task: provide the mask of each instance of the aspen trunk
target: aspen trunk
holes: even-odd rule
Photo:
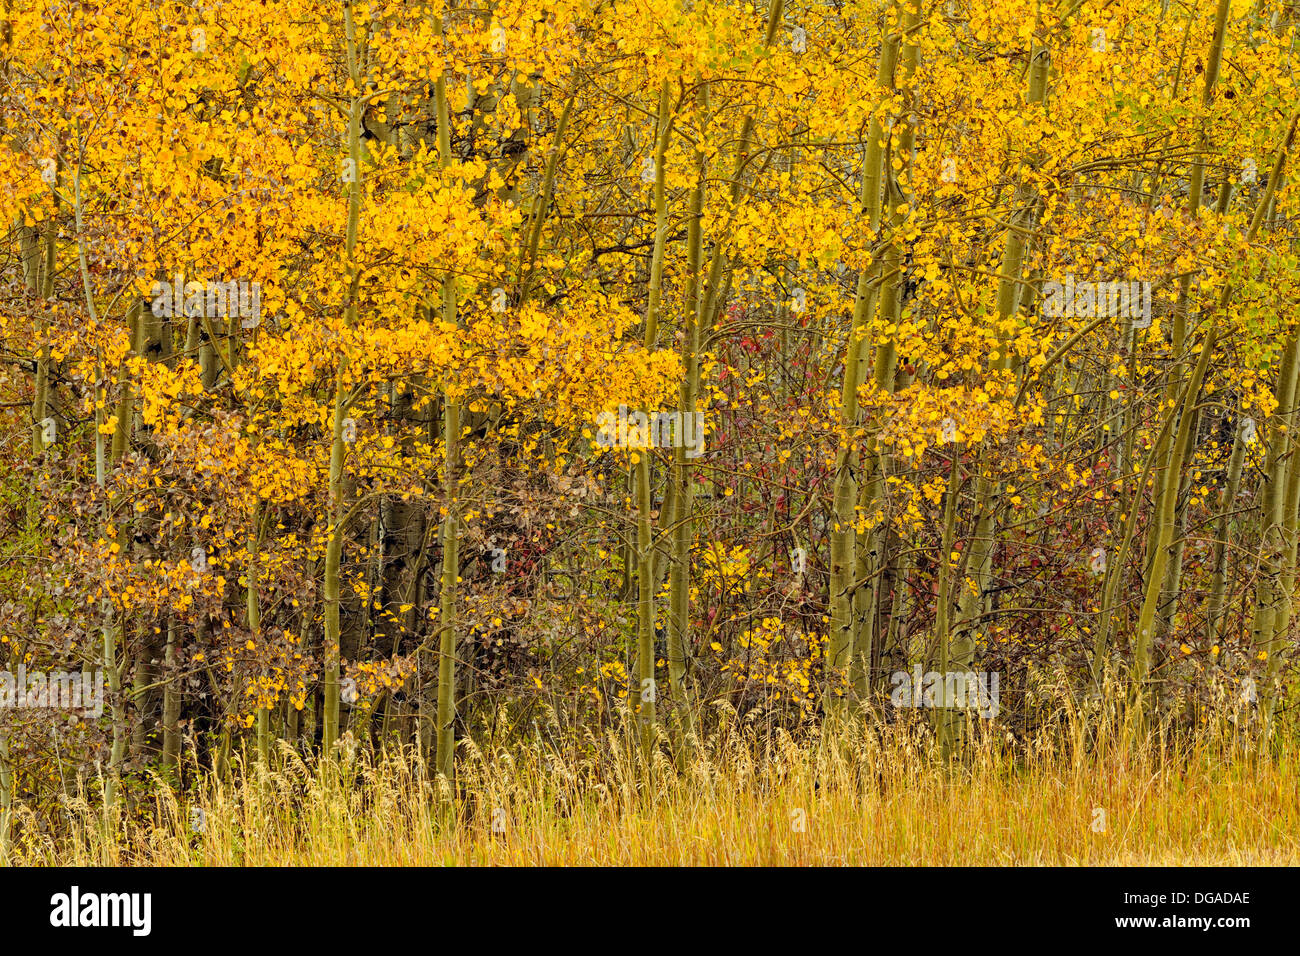
[[[260,537],[261,509],[260,503],[255,503],[252,514],[251,527],[247,541],[246,590],[246,622],[252,641],[260,643],[261,635],[261,611],[258,581],[260,554]],[[256,714],[257,748],[259,761],[265,766],[269,763],[271,746],[268,708],[260,705]]]
[[[346,412],[343,395],[343,375],[346,365],[346,356],[341,356],[339,372],[336,377],[332,426],[332,438],[329,471],[329,525],[323,572],[322,591],[324,626],[324,696],[322,722],[322,755],[330,754],[339,735],[340,611],[341,592],[340,576],[343,535],[344,504],[343,499],[343,474],[345,451],[343,432]]]
[[[638,723],[643,751],[648,755],[653,745],[657,698],[655,676],[654,634],[655,612],[654,539],[650,513],[653,506],[651,491],[651,465],[653,450],[648,443],[632,452],[637,506],[637,534],[636,553],[638,586],[637,681],[636,695]],[[654,166],[655,239],[648,287],[644,342],[647,352],[655,349],[660,310],[664,255],[667,238],[666,154],[674,123],[667,84],[660,90]]]
[[[173,617],[169,616],[167,621],[164,666],[165,681],[163,685],[161,765],[165,772],[170,771],[173,775],[173,783],[179,783],[179,767],[180,737],[179,728],[181,705],[181,689],[178,685],[179,677],[179,656],[177,626]]]
[[[1178,417],[1169,457],[1162,476],[1157,504],[1157,535],[1153,545],[1154,549],[1146,581],[1145,594],[1133,646],[1135,684],[1140,708],[1150,667],[1152,629],[1165,572],[1170,554],[1174,525],[1176,499],[1180,483],[1181,470],[1190,438],[1192,414],[1207,369],[1218,339],[1217,328],[1211,327],[1207,332],[1201,355],[1183,392],[1182,400],[1176,413]]]
[[[121,676],[124,663],[118,660],[119,650],[111,598],[105,597],[101,603],[102,623],[102,664],[107,682],[112,714],[112,740],[109,765],[104,787],[104,807],[110,810],[116,807],[121,766],[125,755],[126,733],[125,703],[121,693]],[[97,348],[96,353],[94,384],[95,462],[96,484],[104,496],[107,479],[108,452],[103,428],[107,403],[102,356]],[[94,298],[86,249],[82,207],[81,185],[82,171],[79,163],[74,180],[74,214],[77,237],[78,263],[86,309],[92,325],[98,325],[99,318]],[[105,527],[109,526],[112,509],[109,501],[105,498],[101,518]]]
[[[9,866],[9,850],[11,838],[12,805],[14,782],[7,732],[0,732],[0,867]]]
[[[1220,513],[1216,529],[1211,562],[1211,582],[1207,613],[1207,639],[1213,643],[1219,640],[1225,598],[1229,564],[1228,543],[1233,524],[1232,511],[1236,506],[1242,475],[1246,444],[1242,435],[1240,408],[1233,421],[1233,446],[1229,461],[1226,483],[1219,501]]]
[[[1260,508],[1260,529],[1259,558],[1252,623],[1252,639],[1257,649],[1269,657],[1269,671],[1273,669],[1272,659],[1280,648],[1275,646],[1276,626],[1284,604],[1289,602],[1290,595],[1281,587],[1284,557],[1287,547],[1286,505],[1289,457],[1285,453],[1290,438],[1289,423],[1294,409],[1300,358],[1300,339],[1293,335],[1286,344],[1280,365],[1275,393],[1276,407],[1270,419],[1263,473],[1263,484]]]
[[[674,451],[672,470],[671,546],[670,561],[668,653],[670,687],[680,729],[687,747],[694,732],[693,705],[687,686],[686,675],[690,651],[689,619],[690,555],[694,537],[694,480],[692,459],[680,441]],[[687,277],[683,316],[684,322],[681,351],[684,374],[678,403],[684,432],[689,428],[687,422],[698,414],[700,328],[704,317],[700,314],[702,253],[701,219],[704,205],[706,162],[703,152],[696,151],[696,182],[691,194],[687,241]],[[701,86],[697,101],[701,108],[707,103],[707,86]]]
[[[1181,479],[1175,511],[1175,536],[1171,558],[1166,573],[1159,610],[1158,633],[1166,636],[1172,633],[1175,617],[1179,604],[1188,519],[1187,504],[1191,491],[1192,471],[1187,468]],[[1193,441],[1198,433],[1200,420],[1199,410],[1194,408],[1192,421],[1188,425]]]
[[[345,518],[344,464],[346,455],[343,429],[349,406],[345,398],[348,361],[346,352],[340,352],[333,393],[328,498],[329,525],[323,573],[322,594],[324,609],[324,702],[322,720],[322,755],[329,756],[339,735],[340,665],[341,630],[340,621],[341,584],[340,580]],[[356,320],[359,277],[355,256],[363,192],[361,154],[361,119],[369,97],[358,95],[350,104],[345,144],[352,175],[348,184],[348,207],[344,250],[348,283],[344,317],[345,327],[352,328]],[[348,70],[352,86],[359,91],[362,87],[351,2],[344,0],[343,6]]]
[[[825,662],[827,715],[841,715],[851,683],[855,650],[855,575],[860,567],[857,552],[859,437],[859,393],[868,346],[868,324],[878,296],[881,317],[885,323],[896,316],[901,251],[899,242],[892,240],[881,255],[879,269],[866,269],[859,274],[854,311],[846,344],[840,394],[840,441],[835,460],[830,574],[831,622]],[[876,116],[870,125],[859,193],[860,208],[873,229],[880,227],[882,191],[891,193],[891,225],[897,227],[905,217],[903,192],[887,173],[885,135]],[[877,78],[882,87],[893,91],[902,24],[882,39]],[[887,339],[876,348],[876,381],[892,382],[895,347],[892,339]],[[905,119],[898,137],[900,164],[909,167],[914,124]],[[913,41],[904,45],[902,78],[905,83],[914,74],[919,50]],[[913,26],[919,17],[920,1],[916,0],[906,23]],[[894,6],[891,16],[901,18],[901,6]]]
[[[40,294],[47,298],[52,294],[54,245],[57,225],[52,219],[46,248],[47,256],[42,267],[39,235],[35,227],[27,227],[20,222],[18,226],[25,286],[30,298]],[[43,422],[48,413],[48,394],[50,347],[44,340],[47,333],[43,320],[37,345],[35,384],[32,411],[32,453],[37,456],[45,449]],[[14,778],[7,730],[0,726],[0,866],[7,866],[12,824],[12,804],[14,793]],[[33,521],[37,520],[39,512],[33,495],[28,515]]]
[[[956,527],[956,503],[960,493],[960,465],[963,443],[955,443],[951,449],[952,457],[946,489],[938,562],[934,634],[937,645],[937,672],[946,677],[950,667],[950,622],[953,578],[957,562],[953,559]],[[938,737],[942,756],[946,759],[952,752],[955,735],[954,726],[956,715],[947,708],[950,702],[946,698],[933,710],[933,721]]]
[[[974,653],[976,631],[981,626],[986,606],[986,594],[992,574],[992,565],[997,534],[996,517],[1000,495],[996,494],[997,485],[988,471],[989,463],[983,449],[976,456],[976,477],[975,516],[967,567],[970,584],[963,586],[959,599],[958,619],[953,632],[955,665],[963,670]],[[1016,189],[1010,228],[1006,230],[998,283],[997,310],[1000,328],[1019,312],[1021,301],[1021,285],[1027,242],[1026,237],[1037,221],[1038,198],[1023,181]],[[1027,96],[1027,105],[1045,104],[1051,63],[1049,49],[1037,42],[1030,55]],[[996,368],[1010,372],[1014,367],[1010,337],[1002,334]],[[1033,166],[1037,157],[1025,156],[1025,162]]]
[[[435,772],[451,781],[454,774],[454,746],[456,656],[458,647],[457,600],[459,573],[459,551],[458,458],[462,424],[460,404],[448,395],[444,395],[444,509],[442,533],[442,562],[440,594],[438,688],[437,698]],[[439,159],[444,170],[451,166],[450,117],[445,72],[439,75],[435,88]],[[454,276],[448,276],[442,287],[442,318],[445,323],[458,325],[458,295]],[[435,33],[442,35],[442,21],[435,17]]]
[[[859,702],[867,699],[877,624],[880,587],[876,576],[883,561],[889,529],[889,518],[887,512],[869,532],[868,547],[857,552],[854,567],[856,589],[851,597],[852,633],[850,640],[852,648],[851,679]],[[859,276],[848,354],[854,355],[855,390],[861,385],[864,374],[866,339],[852,341],[875,309],[882,274],[891,275],[886,288],[891,306],[881,305],[882,311],[897,318],[893,307],[897,302],[897,281],[892,275],[898,268],[898,245],[892,242],[879,260]],[[868,134],[859,198],[860,208],[873,235],[880,231],[882,215],[881,207],[887,174],[885,132],[878,116],[873,115]],[[859,511],[864,514],[882,502],[885,496],[884,473],[888,464],[873,433],[868,442],[866,471],[858,500]],[[895,71],[901,39],[899,30],[889,32],[882,40],[876,80],[879,90],[895,90]],[[878,346],[875,371],[876,386],[888,390],[893,390],[893,342]],[[891,225],[899,218],[893,214]]]
[[[1172,335],[1172,349],[1176,365],[1169,386],[1170,399],[1179,387],[1187,335],[1187,321],[1190,310],[1191,274],[1181,277],[1179,295],[1175,308]],[[1159,626],[1161,633],[1167,632],[1177,605],[1181,582],[1183,536],[1179,533],[1174,540],[1173,552],[1166,566]],[[1206,108],[1211,104],[1221,64],[1228,4],[1226,0],[1219,0],[1201,102]],[[1203,127],[1198,133],[1197,158],[1191,169],[1187,205],[1189,215],[1196,218],[1202,203],[1205,167],[1201,159],[1208,147],[1208,131]],[[1179,475],[1174,486],[1175,498],[1173,520],[1175,530],[1186,525],[1186,479]],[[1153,554],[1156,540],[1163,530],[1157,522],[1151,525],[1151,542],[1148,552],[1148,562]],[[1194,439],[1197,418],[1184,424]]]
[[[650,574],[656,588],[666,567],[669,580],[668,658],[670,683],[679,723],[688,736],[692,729],[692,704],[685,676],[689,659],[689,628],[690,550],[693,540],[693,513],[694,501],[693,464],[679,441],[674,453],[666,496],[660,519],[661,535],[668,540],[668,548],[653,547]],[[682,354],[684,377],[679,397],[679,411],[684,415],[697,415],[700,374],[698,359],[702,330],[711,328],[726,300],[731,278],[725,241],[715,242],[706,276],[702,278],[703,240],[700,222],[704,206],[705,156],[696,152],[696,186],[692,189],[687,241],[688,273],[684,306]],[[752,113],[743,121],[728,202],[733,216],[745,191],[746,171],[754,122]],[[784,0],[770,0],[763,47],[770,48],[781,23]],[[702,111],[707,107],[709,89],[706,82],[697,91],[697,105]],[[656,162],[656,177],[662,172],[663,162]],[[634,494],[637,479],[633,471]]]
[[[1176,415],[1177,429],[1161,484],[1156,517],[1158,530],[1134,643],[1134,679],[1137,702],[1140,710],[1150,669],[1151,632],[1173,532],[1174,505],[1183,463],[1190,438],[1191,413],[1218,340],[1218,329],[1212,324],[1217,315],[1212,318],[1198,362],[1186,387]],[[1299,113],[1292,120],[1275,162],[1265,193],[1258,205],[1246,237],[1247,243],[1255,240],[1271,199],[1277,190],[1295,135]],[[1231,300],[1232,286],[1226,283],[1222,291],[1216,312],[1223,313]],[[1272,631],[1260,634],[1262,639],[1271,640]],[[1271,589],[1263,592],[1271,606]],[[1270,582],[1261,582],[1261,588],[1270,588]]]

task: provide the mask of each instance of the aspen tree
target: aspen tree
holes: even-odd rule
[[[974,639],[986,609],[986,595],[992,575],[992,566],[996,544],[999,497],[995,480],[989,473],[988,451],[983,446],[976,456],[974,519],[970,549],[966,560],[967,580],[961,590],[957,620],[952,634],[941,632],[936,635],[946,657],[948,642],[953,641],[953,665],[962,670],[974,654]],[[1041,157],[1029,154],[1019,158],[1024,168],[1012,199],[1013,207],[1009,224],[1005,231],[997,291],[998,357],[992,364],[995,370],[1010,373],[1015,368],[1010,328],[1020,310],[1022,280],[1028,238],[1036,224],[1040,201],[1026,177],[1041,161]],[[1031,48],[1027,70],[1025,110],[1043,109],[1047,99],[1051,54],[1046,44],[1036,39]]]
[[[1159,522],[1159,530],[1133,645],[1134,685],[1140,714],[1151,666],[1151,632],[1173,534],[1174,505],[1185,455],[1190,441],[1191,414],[1219,337],[1219,330],[1212,317],[1208,325],[1199,358],[1184,389],[1175,420],[1183,424],[1173,437],[1171,453],[1160,484],[1155,520]],[[1277,189],[1295,138],[1298,115],[1292,119],[1278,152],[1265,192],[1258,205],[1245,238],[1247,244],[1254,241],[1265,217],[1266,211]],[[1233,293],[1233,284],[1225,282],[1215,314],[1226,312]],[[1260,640],[1271,640],[1271,631],[1257,631]]]
[[[675,449],[669,490],[661,518],[662,535],[669,538],[669,664],[670,684],[684,733],[691,733],[691,704],[685,678],[690,579],[689,554],[693,533],[691,514],[693,502],[689,459],[683,446]],[[698,352],[701,329],[711,326],[725,301],[731,273],[726,254],[727,242],[721,239],[715,242],[705,280],[699,278],[702,238],[698,232],[704,203],[704,157],[697,152],[697,184],[692,193],[688,239],[688,279],[685,306],[688,315],[694,303],[694,319],[687,318],[683,332],[682,358],[685,374],[679,398],[681,415],[697,414],[696,398],[699,390]],[[653,314],[657,325],[662,268],[661,233],[666,241],[666,219],[660,221],[661,178],[666,174],[660,149],[666,154],[673,115],[666,129],[660,116],[655,165],[656,240],[651,272],[649,300],[654,306],[647,309],[646,346],[652,345],[649,315]],[[657,585],[652,532],[648,524],[643,528],[638,524],[638,559],[647,559],[644,568],[638,563],[638,577],[651,587],[639,586],[639,628],[650,615],[651,661],[653,665],[653,592]],[[728,201],[728,220],[734,217],[745,191],[744,184],[754,126],[753,112],[747,114],[741,126],[737,158]],[[762,46],[770,50],[783,18],[784,0],[770,0]],[[642,472],[634,471],[638,500],[649,502],[648,461],[642,500]],[[644,630],[638,630],[638,677],[644,686]],[[707,103],[707,85],[703,85],[699,97],[700,105]],[[648,523],[649,507],[638,512]],[[648,611],[644,600],[647,592],[651,599]],[[643,746],[648,744],[643,728]]]
[[[647,437],[646,444],[632,451],[637,501],[637,531],[636,548],[638,591],[637,658],[637,713],[642,749],[648,756],[653,745],[656,716],[656,694],[654,642],[655,608],[654,603],[653,548],[651,482],[651,463],[653,451]],[[668,227],[668,204],[666,194],[666,155],[676,119],[666,80],[659,93],[654,160],[654,183],[655,235],[647,295],[644,346],[648,352],[655,347],[659,320],[664,258]]]
[[[862,586],[852,579],[860,564],[857,559],[858,483],[854,473],[858,466],[859,393],[868,346],[868,321],[878,301],[882,326],[897,320],[896,308],[899,284],[900,243],[892,236],[876,267],[863,270],[859,276],[853,317],[849,331],[840,398],[842,435],[836,454],[833,500],[834,523],[831,538],[831,630],[826,659],[827,684],[831,713],[842,712],[855,650],[854,588]],[[888,197],[891,229],[898,230],[907,217],[907,197],[888,170],[884,131],[877,116],[873,114],[862,171],[859,204],[866,226],[878,230],[882,217],[882,192]],[[895,91],[894,72],[902,32],[910,37],[903,45],[901,85],[905,86],[915,72],[918,59],[917,39],[910,34],[921,24],[921,0],[914,0],[904,24],[901,4],[891,6],[879,60],[877,80],[881,90]],[[875,350],[875,382],[883,388],[892,382],[896,358],[893,337],[887,333]],[[900,166],[909,166],[916,121],[905,115],[898,124],[897,147]],[[878,459],[873,463],[873,481],[869,486],[878,496],[880,487],[874,478],[882,466]]]
[[[693,705],[687,685],[686,675],[689,656],[690,568],[691,550],[694,538],[694,481],[692,459],[682,441],[674,448],[671,475],[672,506],[669,510],[671,543],[670,556],[668,658],[670,682],[680,730],[688,740],[694,732]],[[683,375],[678,404],[684,428],[688,416],[697,417],[700,385],[700,329],[707,316],[701,315],[702,222],[705,194],[706,158],[700,142],[695,151],[695,182],[691,192],[687,228],[687,276],[683,306],[682,355]],[[701,118],[697,135],[703,136],[704,119],[703,110],[708,101],[708,85],[702,82],[696,96]]]
[[[1212,642],[1217,642],[1221,637],[1224,607],[1228,582],[1229,558],[1228,540],[1232,526],[1232,513],[1237,504],[1240,489],[1245,458],[1246,442],[1242,433],[1243,417],[1239,404],[1236,413],[1232,416],[1233,430],[1233,442],[1228,465],[1226,482],[1218,499],[1219,518],[1217,523],[1210,564],[1211,572],[1210,594],[1208,599],[1206,628],[1207,638]]]
[[[877,607],[881,591],[878,575],[889,533],[888,515],[883,509],[879,524],[868,532],[869,548],[858,550],[854,567],[857,580],[851,600],[855,632],[852,638],[855,688],[858,698],[865,701],[870,685],[870,667],[879,616]],[[891,242],[883,256],[859,276],[854,316],[850,332],[850,362],[846,364],[845,386],[852,382],[854,404],[864,376],[867,344],[866,326],[876,304],[883,269],[898,270],[897,244]],[[888,159],[884,128],[877,113],[873,113],[867,136],[859,200],[863,220],[874,236],[880,232]],[[888,464],[873,435],[867,444],[867,463],[858,503],[861,513],[880,505],[885,494],[884,473]],[[876,84],[881,91],[895,91],[895,75],[902,30],[901,3],[890,7],[895,29],[885,28],[878,62]],[[876,346],[875,385],[888,391],[893,389],[892,338]],[[897,281],[891,278],[885,288],[896,298]],[[915,16],[909,17],[908,26],[916,27]],[[909,52],[916,50],[915,43],[908,45]],[[891,223],[898,215],[891,209]]]
[[[1202,92],[1202,107],[1208,110],[1212,102],[1221,66],[1229,0],[1219,0]],[[1179,386],[1182,369],[1181,361],[1187,338],[1187,319],[1190,301],[1191,275],[1184,275],[1180,281],[1179,294],[1174,314],[1172,350],[1177,360],[1169,388],[1171,397]],[[1165,613],[1161,624],[1167,629],[1177,605],[1182,566],[1183,536],[1179,535],[1174,545],[1174,552],[1167,564],[1163,582]],[[1198,134],[1197,151],[1198,160],[1193,163],[1190,176],[1187,205],[1189,215],[1196,218],[1200,213],[1204,188],[1204,165],[1200,160],[1208,149],[1208,131],[1203,123]],[[1185,483],[1176,487],[1175,525],[1185,526]],[[1194,434],[1197,420],[1194,416],[1191,421],[1179,424]],[[1151,548],[1161,532],[1157,524],[1152,523]],[[1148,556],[1153,553],[1149,547]]]
[[[333,391],[329,472],[329,519],[322,588],[324,604],[324,702],[322,748],[324,754],[330,755],[339,735],[340,667],[340,573],[347,511],[344,495],[344,472],[347,449],[344,439],[344,421],[348,417],[349,401],[346,391],[347,353],[340,350]],[[345,135],[348,204],[344,253],[348,288],[343,320],[345,330],[355,326],[360,271],[355,258],[363,192],[360,133],[362,113],[375,94],[364,92],[351,0],[342,0],[345,34],[345,48],[349,80],[354,93],[349,105]]]
[[[439,605],[439,639],[435,771],[450,781],[454,776],[454,740],[456,660],[458,645],[457,612],[460,530],[458,492],[458,461],[462,422],[460,404],[447,392],[443,393],[444,487],[443,520],[441,533],[442,557]],[[450,140],[450,119],[445,70],[436,78],[435,89],[439,162],[445,172],[452,160]],[[458,325],[458,296],[455,277],[449,275],[442,285],[442,321],[450,326]],[[440,17],[434,17],[435,35],[442,36],[443,25]]]

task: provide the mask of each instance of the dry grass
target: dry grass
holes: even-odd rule
[[[1300,863],[1300,800],[1295,746],[1275,742],[1265,748],[1227,723],[1183,740],[1091,726],[1075,715],[1064,725],[1019,743],[975,733],[958,760],[940,761],[923,724],[859,726],[836,735],[833,748],[777,733],[766,738],[728,725],[708,738],[677,771],[661,757],[650,773],[621,737],[585,737],[575,755],[563,756],[542,740],[487,755],[463,745],[458,799],[429,777],[418,755],[343,750],[337,761],[311,766],[285,747],[271,770],[239,762],[225,784],[206,774],[188,796],[159,784],[130,817],[105,826],[103,814],[82,798],[67,801],[66,833],[20,839],[14,862],[86,865],[782,865],[786,864],[925,865],[1148,864],[1247,865]],[[202,833],[191,828],[193,810],[203,810]]]

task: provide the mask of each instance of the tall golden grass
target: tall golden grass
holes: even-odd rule
[[[69,795],[59,828],[19,825],[11,862],[23,864],[108,865],[787,865],[791,864],[934,865],[1300,864],[1300,765],[1292,733],[1259,731],[1257,711],[1241,707],[1202,720],[1196,732],[1174,732],[1168,724],[1144,731],[1125,721],[1119,707],[1066,708],[1025,739],[972,719],[957,757],[941,759],[926,720],[861,719],[797,739],[785,731],[761,732],[728,710],[676,766],[660,753],[647,765],[630,732],[570,736],[563,747],[543,727],[527,741],[486,753],[469,740],[461,744],[455,788],[432,776],[418,753],[367,749],[346,738],[333,759],[310,762],[285,745],[267,766],[245,755],[224,778],[191,766],[192,787],[180,793],[157,780],[132,810],[108,816],[87,792]]]

